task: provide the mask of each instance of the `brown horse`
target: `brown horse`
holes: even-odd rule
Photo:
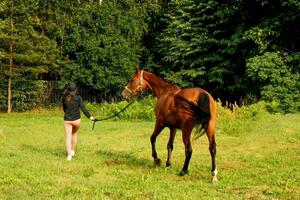
[[[155,110],[156,122],[154,131],[151,137],[152,155],[155,164],[160,165],[162,161],[158,158],[155,146],[156,138],[165,127],[170,128],[170,137],[167,145],[168,155],[166,163],[167,168],[171,165],[171,156],[176,130],[177,129],[182,129],[182,139],[185,146],[185,161],[182,169],[179,175],[183,175],[188,174],[188,167],[192,155],[191,134],[194,127],[197,127],[196,133],[203,135],[205,130],[209,143],[209,149],[212,161],[212,182],[217,182],[217,171],[215,161],[216,151],[215,134],[216,112],[216,103],[210,94],[202,88],[194,88],[182,89],[176,85],[170,83],[151,73],[137,69],[134,75],[123,91],[122,94],[125,99],[129,100],[138,95],[147,89],[151,89],[157,99],[156,107]]]

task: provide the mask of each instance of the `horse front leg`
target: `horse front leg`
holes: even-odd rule
[[[152,152],[152,156],[154,160],[155,165],[161,165],[161,159],[158,158],[155,145],[156,143],[156,139],[157,137],[160,133],[164,127],[165,126],[163,126],[156,122],[155,128],[153,133],[150,139],[151,140]]]
[[[190,135],[191,135],[192,128],[188,128],[187,130],[183,129],[182,132],[183,144],[184,142],[185,148],[185,159],[183,167],[180,173],[179,174],[180,176],[184,176],[184,175],[188,174],[188,168],[189,164],[192,154],[192,147],[190,139]]]
[[[170,167],[171,165],[171,155],[173,150],[174,144],[173,146],[176,132],[176,129],[174,128],[170,128],[170,135],[169,140],[167,146],[168,155],[166,163],[166,167]]]

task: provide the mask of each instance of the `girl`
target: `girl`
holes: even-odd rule
[[[88,117],[92,121],[95,119],[88,111],[85,107],[81,96],[79,96],[77,87],[74,83],[70,83],[66,90],[64,92],[62,96],[62,102],[64,114],[64,125],[66,136],[66,144],[67,154],[68,152],[67,160],[71,160],[72,158],[75,154],[75,148],[77,144],[77,133],[80,126],[80,108],[87,118]]]

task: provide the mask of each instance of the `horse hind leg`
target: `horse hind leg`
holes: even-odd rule
[[[170,128],[170,135],[169,140],[167,145],[168,155],[166,163],[166,167],[170,167],[171,165],[171,156],[173,149],[174,145],[174,141],[176,132],[176,129],[174,128]]]
[[[154,160],[155,165],[161,165],[161,159],[158,158],[156,150],[156,139],[157,137],[163,129],[165,127],[156,122],[155,128],[153,134],[152,134],[150,139],[152,148],[152,156]]]
[[[192,156],[192,147],[190,138],[191,132],[193,127],[192,126],[186,129],[182,129],[182,134],[183,142],[185,146],[185,159],[183,167],[180,173],[179,174],[180,176],[184,176],[184,175],[188,174],[188,168],[190,160]]]
[[[213,183],[217,182],[217,171],[215,159],[216,155],[216,151],[215,134],[215,127],[213,123],[211,122],[210,121],[208,128],[206,130],[207,135],[209,143],[209,149],[211,157],[212,163],[212,168],[211,173],[212,177],[211,178],[211,182]]]

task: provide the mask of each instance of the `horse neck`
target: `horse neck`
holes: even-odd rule
[[[147,82],[149,84],[150,88],[154,94],[157,98],[161,96],[164,92],[166,90],[171,88],[169,87],[179,87],[177,86],[172,84],[151,73],[149,72],[145,72],[144,74],[144,78]]]

